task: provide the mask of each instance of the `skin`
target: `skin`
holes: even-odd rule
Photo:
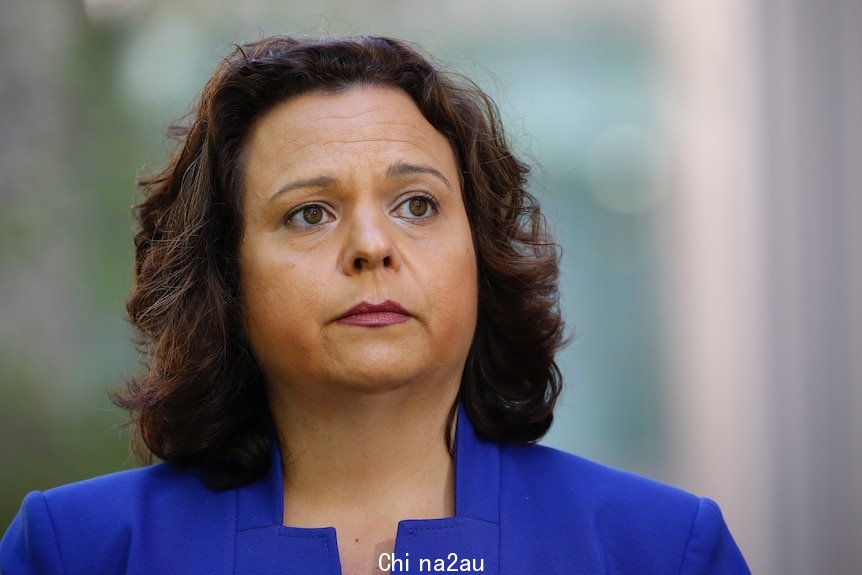
[[[282,439],[284,466],[284,524],[299,527],[335,526],[344,573],[374,573],[379,553],[392,551],[398,520],[450,516],[454,513],[453,468],[444,439],[447,414],[456,397],[477,319],[476,260],[469,223],[462,199],[457,164],[449,142],[427,122],[411,99],[399,90],[382,87],[356,87],[339,94],[309,93],[276,106],[254,124],[246,151],[243,198],[244,235],[240,245],[241,288],[247,336],[264,372],[271,408]],[[376,303],[395,301],[408,312],[395,323],[373,327],[340,321],[348,310],[360,302]]]

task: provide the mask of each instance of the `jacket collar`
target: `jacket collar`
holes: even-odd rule
[[[455,516],[447,518],[426,520],[404,520],[399,522],[393,559],[408,559],[409,572],[418,572],[421,560],[428,560],[433,568],[438,560],[449,566],[454,559],[457,567],[463,559],[484,562],[484,572],[496,572],[499,561],[500,481],[500,446],[478,436],[463,407],[459,405],[455,445]],[[275,440],[269,473],[262,479],[238,489],[236,572],[273,573],[340,574],[335,528],[296,528],[283,526],[283,482],[280,448]],[[392,573],[398,572],[395,564]]]

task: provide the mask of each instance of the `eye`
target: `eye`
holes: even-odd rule
[[[333,220],[334,218],[322,204],[308,204],[301,206],[293,211],[287,216],[286,220],[288,224],[302,228],[313,227]]]
[[[436,214],[437,210],[437,203],[435,199],[423,194],[412,196],[398,205],[394,211],[395,215],[407,219],[426,219]]]

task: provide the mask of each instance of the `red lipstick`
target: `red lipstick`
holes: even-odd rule
[[[350,325],[366,327],[382,327],[406,322],[411,318],[410,314],[399,304],[391,300],[387,300],[379,304],[372,304],[368,302],[362,302],[354,306],[336,320],[339,323]]]

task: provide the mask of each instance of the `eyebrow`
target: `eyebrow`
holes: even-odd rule
[[[393,179],[416,174],[425,174],[433,176],[442,181],[450,191],[454,191],[452,185],[442,172],[430,166],[399,162],[388,166],[386,173],[386,179]],[[290,182],[280,188],[270,197],[268,201],[272,201],[283,194],[297,189],[306,188],[327,188],[335,185],[339,182],[335,177],[324,175],[314,177],[301,179]]]
[[[426,174],[434,176],[443,182],[450,191],[454,191],[452,185],[442,172],[430,166],[412,164],[400,162],[389,166],[385,177],[390,178],[395,178],[417,174]]]
[[[315,177],[297,180],[288,183],[277,190],[269,199],[270,202],[274,200],[285,193],[298,189],[305,188],[324,188],[331,187],[337,183],[337,179],[330,176],[321,175]]]

